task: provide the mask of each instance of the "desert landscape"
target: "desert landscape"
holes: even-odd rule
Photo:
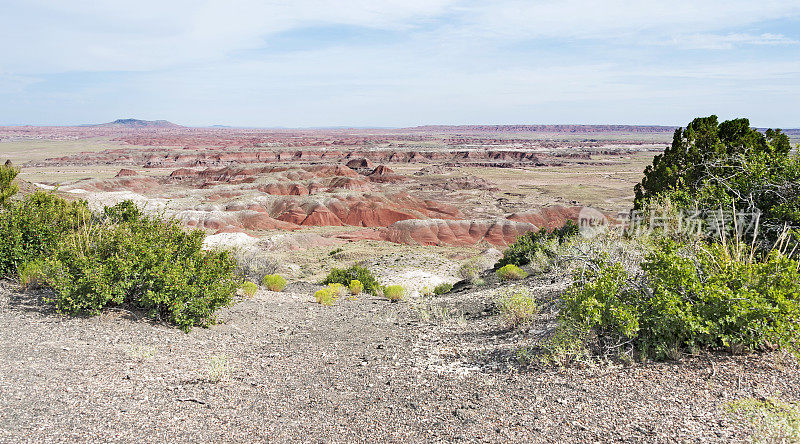
[[[800,5],[800,0],[761,1],[413,0],[140,0],[136,2],[2,0],[0,57],[0,443],[473,443],[800,443]]]
[[[158,217],[178,219],[183,228],[204,230],[206,248],[232,251],[247,277],[258,283],[268,272],[284,276],[289,284],[278,293],[263,287],[219,312],[216,325],[184,333],[125,304],[93,317],[63,317],[46,302],[49,289],[22,291],[12,280],[0,283],[1,365],[0,441],[138,441],[152,439],[186,441],[356,441],[634,441],[667,442],[745,441],[753,435],[752,426],[727,412],[726,405],[736,399],[798,398],[797,360],[781,351],[758,355],[688,354],[676,361],[637,363],[601,360],[566,366],[534,366],[520,355],[553,333],[562,295],[571,281],[569,269],[533,275],[524,281],[540,308],[523,328],[509,328],[497,306],[497,294],[518,284],[498,279],[492,267],[505,249],[524,233],[561,228],[587,208],[612,217],[629,212],[643,168],[670,143],[674,128],[623,126],[443,126],[396,129],[350,129],[278,130],[182,127],[171,123],[128,119],[100,125],[77,127],[7,127],[0,129],[0,155],[22,168],[17,180],[24,195],[40,189],[70,200],[86,200],[94,211],[128,200]],[[364,265],[385,285],[402,285],[406,294],[399,304],[365,293],[327,307],[313,301],[330,269]],[[477,268],[471,281],[462,274],[467,265]],[[437,295],[431,291],[442,284],[454,289]]]
[[[0,130],[1,156],[22,167],[21,179],[87,202],[95,209],[129,199],[151,211],[180,219],[187,226],[208,231],[208,242],[235,243],[246,249],[258,249],[280,259],[284,272],[295,278],[316,278],[337,262],[335,257],[323,264],[316,263],[329,251],[342,247],[341,257],[352,260],[349,250],[361,256],[369,250],[378,257],[385,251],[413,250],[436,245],[466,258],[488,248],[503,248],[524,232],[560,226],[568,219],[576,220],[583,205],[611,214],[630,210],[633,185],[639,181],[643,168],[671,141],[672,127],[585,126],[425,127],[403,129],[275,130],[182,127],[168,122],[128,120],[88,127],[10,127]],[[422,285],[455,278],[445,274]]]

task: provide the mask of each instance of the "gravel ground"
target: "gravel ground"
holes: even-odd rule
[[[297,284],[284,293],[262,292],[219,313],[220,325],[187,333],[122,310],[113,310],[94,318],[67,318],[57,315],[39,301],[41,295],[19,293],[12,284],[0,283],[0,442],[144,441],[205,442],[360,442],[477,441],[500,442],[672,442],[747,441],[750,431],[747,424],[723,413],[725,402],[744,397],[779,397],[790,402],[800,399],[797,362],[776,353],[745,356],[688,357],[679,362],[635,364],[629,367],[602,365],[585,368],[525,370],[517,366],[513,351],[526,333],[506,330],[492,310],[488,291],[464,291],[436,299],[432,304],[392,303],[367,297],[326,308],[313,303],[308,290]],[[213,357],[225,356],[233,368],[220,380],[208,370]],[[545,312],[538,326],[552,321]]]

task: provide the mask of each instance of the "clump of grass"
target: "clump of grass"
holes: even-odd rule
[[[350,293],[355,296],[359,295],[363,290],[363,284],[358,280],[351,280],[349,286]]]
[[[142,345],[132,345],[128,351],[128,356],[140,362],[143,362],[150,359],[154,357],[156,353],[156,348],[152,346]]]
[[[452,284],[448,283],[442,283],[438,285],[433,289],[433,293],[436,295],[440,295],[448,293],[452,290],[453,286]]]
[[[230,360],[226,354],[212,356],[209,360],[207,366],[207,377],[210,382],[222,382],[230,380],[235,369],[235,365]]]
[[[241,286],[242,293],[248,298],[252,298],[255,294],[257,292],[258,286],[253,282],[249,281],[245,281]]]
[[[287,283],[286,279],[276,274],[267,275],[263,278],[262,285],[271,291],[278,292],[282,291],[286,287]]]
[[[535,299],[530,290],[523,288],[510,288],[501,293],[495,302],[506,325],[510,328],[515,328],[529,323],[538,312],[538,308]]]
[[[17,271],[20,285],[22,290],[25,291],[43,286],[46,282],[47,277],[46,266],[46,262],[43,260],[33,260],[25,263],[19,267]]]
[[[514,280],[519,280],[524,279],[529,274],[519,267],[513,264],[509,264],[502,267],[496,271],[497,276],[503,281]]]
[[[753,442],[800,442],[800,407],[793,403],[787,403],[777,399],[768,398],[764,399],[744,398],[727,403],[724,408],[729,414],[744,418],[754,426]]]
[[[402,299],[405,293],[405,289],[400,285],[388,285],[383,288],[383,295],[388,299],[393,302],[398,301]]]
[[[349,292],[348,288],[341,284],[333,283],[334,284],[329,284],[324,288],[315,292],[314,296],[316,301],[321,305],[330,306],[334,305],[339,298],[344,296]]]
[[[485,263],[486,259],[479,257],[475,257],[465,262],[460,268],[458,273],[461,278],[465,280],[472,281],[477,278],[478,278],[482,271],[486,269],[487,267]]]
[[[478,277],[474,279],[470,282],[474,285],[480,287],[480,286],[484,286],[486,285],[486,281],[483,279]]]

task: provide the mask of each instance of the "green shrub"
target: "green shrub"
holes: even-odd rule
[[[471,282],[473,285],[478,286],[484,286],[486,285],[486,281],[484,279],[477,277],[479,278],[474,278]]]
[[[400,285],[388,285],[383,288],[383,296],[393,302],[398,301],[402,299],[405,293],[405,289]]]
[[[276,274],[271,275],[267,275],[263,278],[262,282],[262,286],[266,287],[269,291],[280,292],[286,287],[287,283],[286,279]]]
[[[236,273],[236,262],[225,252],[203,251],[202,245],[205,234],[200,231],[184,232],[177,221],[171,220],[166,221],[126,212],[130,217],[117,219],[111,216],[107,222],[88,225],[67,235],[57,246],[52,255],[46,259],[51,274],[47,283],[56,291],[53,300],[58,311],[71,314],[78,313],[97,314],[105,306],[125,303],[149,311],[152,316],[168,320],[187,332],[193,326],[208,326],[214,322],[213,313],[217,308],[230,304],[241,283]],[[131,205],[126,204],[109,210],[123,212]]]
[[[241,289],[244,295],[248,298],[252,298],[255,294],[257,292],[258,286],[254,282],[248,281],[244,281],[241,286]]]
[[[555,254],[552,250],[553,243],[558,244],[565,242],[579,233],[579,226],[574,222],[569,220],[562,227],[554,229],[550,232],[543,228],[537,232],[532,231],[519,236],[504,252],[502,257],[495,266],[502,267],[509,264],[520,266],[527,265],[539,255],[543,253],[549,256],[553,256]]]
[[[37,259],[25,263],[18,267],[18,273],[19,283],[23,291],[27,291],[28,289],[41,287],[46,284],[48,275],[47,264],[43,259]]]
[[[497,306],[506,326],[510,328],[515,328],[529,323],[538,312],[538,308],[535,298],[530,291],[521,287],[505,289],[495,301],[496,306]]]
[[[332,269],[326,278],[322,282],[322,284],[329,284],[336,283],[348,286],[352,280],[357,280],[362,283],[363,289],[372,294],[376,294],[380,288],[380,285],[378,281],[370,271],[364,267],[355,265],[345,269],[340,269],[336,268]]]
[[[661,246],[650,253],[642,264],[642,274],[636,277],[625,271],[619,264],[603,263],[596,269],[589,269],[575,283],[564,299],[561,321],[582,326],[596,333],[601,351],[617,349],[623,344],[629,344],[648,356],[660,359],[672,357],[681,349],[709,348],[713,349],[726,348],[734,351],[778,347],[795,350],[800,339],[800,264],[775,250],[762,260],[750,256],[743,246],[716,244],[686,245],[664,240]]]
[[[346,295],[348,291],[348,288],[341,284],[336,283],[328,284],[325,288],[324,288],[315,292],[314,297],[318,304],[329,306],[334,305],[338,299]]]
[[[517,280],[524,279],[529,274],[519,267],[513,264],[509,264],[502,267],[496,271],[497,276],[504,281],[513,280]]]
[[[351,280],[349,285],[349,289],[352,295],[359,295],[363,290],[363,284],[358,280]]]
[[[59,243],[64,241],[74,231],[85,228],[93,223],[93,217],[85,201],[69,202],[51,193],[38,191],[19,201],[9,203],[0,213],[0,276],[6,276],[15,272],[18,266],[41,257],[51,256]]]
[[[330,251],[328,254],[329,256],[333,256],[344,251],[343,248],[340,247]]]
[[[9,160],[2,165],[0,165],[0,207],[6,204],[12,196],[18,192],[18,186],[13,182],[15,178],[19,174],[19,169],[14,167]]]
[[[442,283],[438,285],[433,289],[433,293],[436,295],[440,295],[448,293],[452,290],[453,286],[452,284],[448,283]]]

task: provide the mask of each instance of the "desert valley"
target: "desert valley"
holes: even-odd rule
[[[740,400],[800,399],[797,359],[781,350],[744,354],[679,348],[669,352],[669,359],[651,359],[625,342],[610,354],[588,356],[561,348],[559,358],[543,354],[559,334],[559,314],[576,272],[588,266],[580,258],[599,241],[579,240],[555,247],[556,256],[538,255],[509,279],[498,270],[509,250],[525,233],[558,232],[588,212],[623,219],[633,206],[634,189],[647,165],[671,144],[675,127],[592,125],[439,126],[400,128],[264,129],[180,126],[169,122],[122,119],[107,124],[67,127],[0,127],[0,157],[19,169],[17,199],[44,192],[71,202],[85,201],[95,214],[127,200],[152,217],[177,220],[182,230],[202,230],[204,250],[229,252],[243,278],[256,283],[214,314],[215,323],[183,333],[162,315],[131,303],[113,304],[92,316],[67,316],[51,304],[54,290],[12,278],[0,282],[0,441],[143,441],[418,442],[423,441],[536,442],[681,442],[742,441],[774,433],[735,412]],[[332,272],[354,266],[366,269],[382,284],[371,292],[346,291],[321,300]],[[625,264],[641,253],[628,240],[618,238],[599,247]],[[274,289],[264,276],[277,276],[284,282]],[[788,129],[789,140],[796,145],[800,131]],[[392,286],[403,291],[396,299],[389,295]]]

